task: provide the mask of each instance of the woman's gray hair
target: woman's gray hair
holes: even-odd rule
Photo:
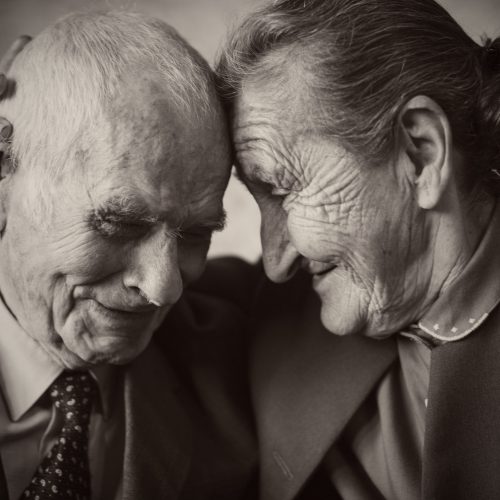
[[[290,60],[304,76],[301,83],[308,88],[296,89],[296,93],[307,92],[315,104],[314,120],[319,133],[338,139],[345,148],[373,164],[383,162],[394,151],[397,119],[402,106],[415,95],[426,95],[436,101],[444,110],[451,124],[455,144],[468,160],[467,184],[471,186],[481,180],[493,193],[500,191],[500,41],[489,42],[483,47],[474,42],[441,6],[432,0],[277,0],[251,15],[232,33],[221,55],[216,70],[219,93],[230,110],[244,80],[262,78],[280,80],[290,67]]]

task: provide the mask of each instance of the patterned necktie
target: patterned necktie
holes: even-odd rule
[[[53,447],[43,459],[36,471],[30,484],[19,498],[41,500],[51,499],[58,500],[90,500],[91,496],[89,463],[88,456],[88,431],[92,404],[97,390],[96,385],[89,373],[64,371],[49,388],[51,398],[56,409],[63,417],[63,426]]]

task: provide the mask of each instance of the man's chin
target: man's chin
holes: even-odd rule
[[[96,365],[109,364],[123,365],[130,362],[138,356],[147,346],[151,339],[154,332],[164,316],[160,310],[154,313],[132,315],[128,322],[124,320],[123,315],[105,312],[107,314],[97,314],[93,311],[86,308],[72,313],[61,326],[57,334],[62,341],[58,353],[63,364],[70,369],[77,369],[88,368]]]
[[[149,343],[152,334],[146,334],[142,333],[138,336],[130,338],[114,335],[110,335],[93,337],[90,333],[86,332],[74,338],[63,339],[64,344],[59,353],[59,358],[66,368],[76,370],[87,369],[94,366],[106,364],[121,365],[129,363],[142,353]]]

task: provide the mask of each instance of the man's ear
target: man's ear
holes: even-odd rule
[[[401,147],[405,149],[414,169],[417,201],[420,207],[424,209],[432,209],[439,203],[450,183],[452,154],[452,137],[449,122],[446,115],[440,106],[433,100],[425,96],[416,96],[409,100],[401,111],[399,117],[399,127],[403,139]]]
[[[14,170],[13,163],[7,151],[0,151],[0,236],[2,235],[6,226],[7,220],[8,203],[10,190],[10,181]]]

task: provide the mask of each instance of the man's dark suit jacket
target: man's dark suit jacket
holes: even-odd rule
[[[357,409],[396,360],[397,355],[394,340],[377,341],[354,336],[340,337],[327,332],[320,322],[320,304],[314,293],[308,276],[300,275],[285,285],[274,285],[262,279],[254,307],[254,329],[256,336],[251,354],[251,385],[260,452],[260,500],[333,500],[335,493],[317,486],[310,495],[305,494],[313,483],[308,482],[324,457]],[[422,476],[422,500],[487,500],[500,499],[500,306],[474,334],[461,341],[452,342],[433,349],[432,355]]]
[[[123,471],[123,500],[234,500],[255,498],[252,488],[255,482],[256,452],[247,385],[247,340],[245,327],[249,324],[236,304],[239,300],[237,290],[241,283],[240,266],[229,260],[217,262],[209,268],[200,285],[188,290],[153,337],[151,345],[130,365],[123,367],[125,420]],[[8,499],[0,463],[0,500]],[[220,273],[226,274],[225,287],[219,287]]]

